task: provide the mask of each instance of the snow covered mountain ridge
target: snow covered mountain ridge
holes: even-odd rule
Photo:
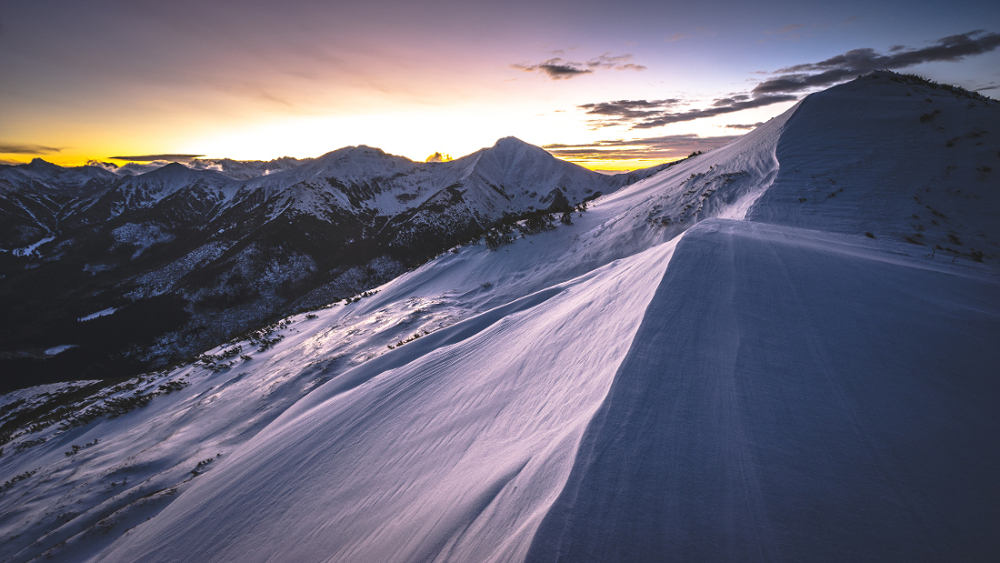
[[[347,298],[379,285],[455,245],[479,236],[497,220],[529,213],[563,213],[595,195],[612,192],[659,169],[617,176],[602,175],[554,158],[543,150],[510,137],[464,158],[442,163],[418,163],[368,147],[347,147],[307,161],[280,160],[283,169],[264,175],[242,174],[248,170],[229,162],[233,175],[172,163],[138,175],[117,176],[98,166],[66,169],[37,160],[28,165],[0,168],[0,211],[5,219],[0,230],[0,304],[5,312],[0,327],[0,366],[26,384],[59,380],[69,368],[86,377],[129,376],[176,361],[289,312]],[[110,307],[117,313],[84,325],[76,320]],[[0,389],[10,389],[23,383],[0,381]],[[65,354],[43,353],[61,346]]]
[[[297,314],[207,351],[199,360],[113,385],[91,382],[21,390],[2,397],[0,432],[9,432],[0,461],[0,537],[3,560],[112,561],[379,561],[990,560],[999,548],[1000,493],[994,485],[1000,452],[993,444],[1000,427],[997,335],[1000,331],[1000,190],[994,170],[1000,162],[1000,105],[888,73],[876,73],[813,96],[737,141],[594,200],[570,221],[490,250],[480,243],[455,248],[351,301]],[[517,156],[478,168],[486,180]]]

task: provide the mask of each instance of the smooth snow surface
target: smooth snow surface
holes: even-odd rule
[[[996,548],[998,492],[967,485],[992,483],[1000,466],[995,399],[1000,395],[996,344],[1000,299],[995,277],[973,272],[954,273],[913,259],[898,259],[867,249],[858,239],[753,223],[710,220],[683,236],[604,403],[589,425],[568,482],[534,538],[528,561],[947,560],[984,558]]]
[[[392,562],[993,560],[1000,549],[1000,410],[1000,289],[997,163],[1000,107],[877,74],[816,95],[737,141],[596,200],[569,225],[520,239],[492,253],[480,244],[453,250],[355,301],[288,318],[252,337],[210,350],[198,362],[110,386],[90,383],[20,391],[0,401],[0,424],[53,399],[65,405],[59,424],[18,427],[0,455],[0,561],[220,561]],[[531,148],[501,140],[487,163],[472,157],[452,167],[465,177],[529,161]],[[333,153],[307,164],[321,171],[339,156]]]

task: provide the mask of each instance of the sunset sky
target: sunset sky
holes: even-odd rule
[[[993,0],[955,2],[873,1],[809,2],[535,1],[337,2],[313,0],[127,1],[33,0],[29,2],[0,0],[0,163],[21,163],[37,157],[60,164],[157,155],[201,155],[213,158],[262,159],[317,156],[343,146],[365,144],[420,161],[436,151],[460,157],[510,134],[592,168],[639,168],[710,148],[787,109],[804,95],[880,67],[914,73],[1000,98],[1000,2]]]

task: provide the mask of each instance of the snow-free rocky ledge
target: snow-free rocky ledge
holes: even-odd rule
[[[390,561],[991,560],[1000,550],[999,442],[1000,278],[997,273],[999,105],[879,72],[816,95],[727,147],[699,156],[594,202],[573,224],[525,238],[492,253],[480,245],[460,248],[382,286],[372,298],[291,318],[275,346],[218,372],[187,365],[138,385],[188,384],[118,418],[102,418],[60,433],[50,427],[14,439],[46,441],[0,457],[0,479],[36,471],[7,487],[0,498],[2,560],[125,561]]]

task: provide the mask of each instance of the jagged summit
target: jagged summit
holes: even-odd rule
[[[27,168],[37,170],[54,170],[60,167],[47,161],[41,158],[36,157],[31,160],[29,164],[25,165]]]

